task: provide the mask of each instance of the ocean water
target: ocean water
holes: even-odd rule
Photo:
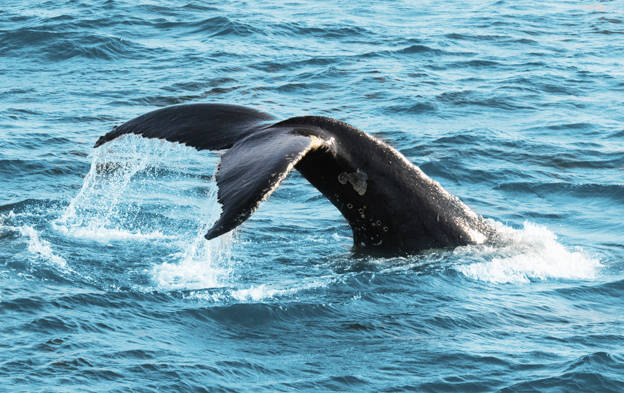
[[[559,1],[343,2],[225,2],[89,0],[31,1],[3,0],[0,11],[0,391],[267,392],[279,391],[558,392],[622,392],[624,383],[624,2]],[[213,175],[219,154],[132,136],[92,149],[94,142],[111,127],[158,107],[194,102],[218,102],[250,106],[283,118],[299,115],[324,115],[343,120],[392,144],[408,158],[479,213],[495,222],[506,242],[497,246],[468,246],[394,258],[364,257],[352,254],[350,229],[338,211],[297,173],[293,173],[260,209],[235,232],[209,242],[202,237],[220,212]]]

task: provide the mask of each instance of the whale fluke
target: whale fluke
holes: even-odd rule
[[[205,236],[210,239],[230,231],[246,220],[279,185],[294,167],[339,209],[352,228],[355,248],[367,251],[396,254],[417,252],[424,249],[483,243],[494,231],[488,223],[389,145],[345,123],[331,118],[314,116],[295,117],[279,122],[266,113],[239,106],[215,104],[192,104],[168,107],[145,114],[125,123],[99,138],[95,148],[122,135],[131,133],[147,137],[182,143],[198,149],[227,150],[222,156],[216,172],[218,199],[223,207],[221,215]]]
[[[277,128],[267,128],[248,137],[236,144],[223,155],[216,174],[216,179],[218,187],[218,200],[223,205],[222,213],[220,217],[206,235],[207,240],[216,237],[231,230],[247,219],[257,208],[275,190],[290,171],[310,150],[322,147],[326,142],[317,138],[291,133],[291,129]]]
[[[200,150],[220,150],[229,148],[235,143],[251,133],[265,122],[275,120],[272,116],[256,110],[240,106],[220,104],[186,104],[167,107],[153,111],[133,119],[115,128],[110,132],[100,137],[95,144],[95,148],[122,135],[134,133],[147,138],[157,138],[188,145]]]

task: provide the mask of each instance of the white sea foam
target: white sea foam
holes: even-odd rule
[[[596,277],[602,265],[599,260],[589,255],[579,248],[570,250],[557,241],[556,235],[543,226],[525,222],[523,229],[517,230],[499,224],[497,229],[501,236],[501,245],[495,247],[489,246],[470,246],[457,248],[454,253],[459,256],[477,253],[479,257],[486,259],[486,261],[456,266],[455,269],[470,278],[478,280],[496,283],[525,283],[536,280],[557,279],[592,279]]]
[[[292,283],[292,285],[286,285],[274,286],[263,284],[257,285],[231,291],[230,296],[239,301],[251,301],[256,302],[284,296],[290,296],[302,291],[328,286],[328,279],[318,278],[308,282],[298,283]]]
[[[175,236],[163,234],[161,231],[157,230],[144,233],[140,231],[132,231],[121,228],[108,228],[96,225],[70,227],[59,225],[56,221],[52,225],[54,229],[66,235],[71,237],[92,240],[105,243],[112,241],[124,240],[145,241],[150,241],[156,239],[174,239]]]
[[[326,287],[336,278],[329,276],[324,276],[299,282],[281,283],[276,285],[262,284],[252,285],[246,288],[225,288],[218,292],[191,291],[186,297],[197,299],[213,302],[229,302],[233,300],[240,302],[263,302],[272,300],[283,297],[294,296],[301,292],[312,289]]]

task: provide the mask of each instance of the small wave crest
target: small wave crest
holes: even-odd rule
[[[457,248],[453,253],[459,256],[474,256],[475,251],[480,259],[486,260],[456,266],[455,270],[472,279],[495,283],[526,283],[537,280],[556,279],[594,279],[602,265],[599,260],[592,257],[579,248],[570,250],[557,241],[556,235],[547,228],[525,221],[523,229],[514,229],[496,222],[497,230],[500,235],[500,246],[469,246]]]
[[[53,252],[49,242],[40,238],[37,231],[33,227],[27,226],[22,226],[17,228],[16,228],[23,237],[27,238],[28,242],[28,250],[32,253],[52,262],[61,268],[68,268],[66,260]]]
[[[15,226],[7,223],[7,221],[16,219],[16,215],[12,210],[5,216],[0,217],[0,235],[5,232],[14,232],[18,233],[26,240],[28,252],[34,256],[42,260],[50,263],[55,267],[61,270],[65,270],[71,273],[72,269],[67,265],[67,261],[62,257],[56,254],[52,249],[50,242],[41,238],[38,231],[32,225],[19,225]]]

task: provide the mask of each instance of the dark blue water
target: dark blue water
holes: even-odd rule
[[[457,2],[222,2],[206,4],[184,1],[4,1],[0,12],[0,391],[430,391],[516,392],[624,391],[624,5],[620,2]],[[236,233],[208,242],[202,236],[219,214],[212,174],[219,156],[164,142],[127,137],[93,151],[94,141],[111,127],[157,107],[191,102],[220,102],[251,106],[283,118],[311,113],[339,118],[388,142],[476,211],[494,221],[508,242],[499,246],[474,246],[391,259],[352,256],[350,229],[335,208],[296,172]]]

